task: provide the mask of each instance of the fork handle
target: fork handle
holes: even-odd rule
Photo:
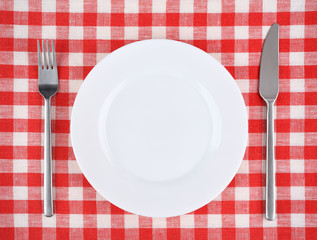
[[[50,98],[45,98],[45,128],[44,149],[44,212],[45,216],[49,217],[53,215],[53,209],[52,190],[52,166],[51,145],[51,127],[50,106]]]
[[[276,197],[275,184],[275,167],[274,144],[274,101],[268,101],[267,104],[267,133],[266,160],[266,218],[271,221],[275,219],[276,209],[276,205],[275,201]]]

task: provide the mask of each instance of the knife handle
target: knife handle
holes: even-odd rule
[[[271,221],[275,219],[276,211],[276,205],[275,198],[276,200],[275,181],[275,167],[274,144],[274,101],[267,101],[267,132],[266,161],[266,218]]]

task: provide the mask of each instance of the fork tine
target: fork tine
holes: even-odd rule
[[[43,38],[42,40],[42,44],[43,52],[44,64],[44,68],[47,68],[47,57],[45,45]]]
[[[53,61],[53,68],[56,68],[57,67],[56,62],[55,51],[54,42],[55,41],[51,40],[52,49]]]
[[[42,69],[43,64],[42,63],[42,58],[40,45],[40,41],[38,39],[37,41],[38,55],[38,66],[39,70]]]
[[[47,40],[46,40],[48,52],[47,57],[48,55],[48,63],[49,63],[48,67],[49,69],[52,68],[51,54],[50,51],[49,41]]]

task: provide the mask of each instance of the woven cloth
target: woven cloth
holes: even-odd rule
[[[317,230],[317,87],[317,2],[313,0],[235,0],[199,0],[111,0],[52,0],[48,1],[26,0],[0,0],[0,207],[0,239],[192,239],[316,239]],[[249,120],[249,140],[243,162],[237,174],[228,187],[216,199],[193,213],[171,218],[149,218],[135,215],[124,211],[111,204],[98,194],[87,181],[80,170],[75,159],[70,140],[70,118],[75,97],[86,75],[101,59],[114,50],[133,41],[158,38],[179,40],[196,46],[213,56],[226,67],[235,79],[243,95],[247,107]],[[276,156],[277,218],[274,222],[264,219],[266,108],[258,92],[260,58],[263,42],[270,25],[276,22],[280,24],[280,91],[276,104]],[[38,92],[37,46],[36,39],[53,39],[55,43],[59,77],[59,91],[52,99],[52,130],[54,205],[55,216],[46,219],[43,214],[44,100]]]

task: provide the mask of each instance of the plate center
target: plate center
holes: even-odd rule
[[[215,128],[213,119],[218,111],[213,111],[212,104],[208,103],[199,89],[192,84],[190,79],[169,74],[160,73],[129,78],[118,87],[114,89],[106,101],[101,114],[100,124],[101,128],[101,137],[105,147],[106,154],[112,158],[112,163],[123,168],[130,173],[143,179],[154,181],[167,181],[182,176],[194,168],[197,163],[203,159],[207,152],[211,150],[213,135]]]

